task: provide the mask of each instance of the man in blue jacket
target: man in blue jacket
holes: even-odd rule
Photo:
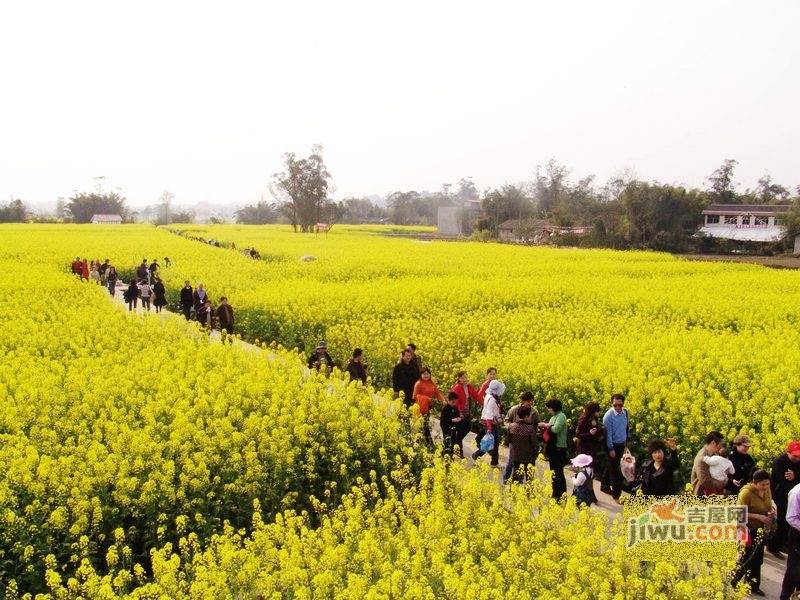
[[[629,417],[628,412],[624,407],[625,397],[618,393],[611,396],[612,406],[605,414],[602,421],[606,432],[606,445],[608,456],[608,467],[601,487],[602,491],[609,494],[618,502],[622,492],[623,480],[620,468],[620,461],[628,442],[629,430]]]

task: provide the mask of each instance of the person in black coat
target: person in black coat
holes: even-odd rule
[[[790,490],[800,482],[800,441],[790,441],[787,446],[787,451],[776,458],[773,462],[771,476],[771,488],[772,498],[778,509],[777,527],[774,535],[769,541],[767,548],[771,553],[781,559],[785,558],[782,552],[787,540],[789,532],[789,526],[786,520],[786,514],[788,506],[788,495]]]
[[[440,417],[440,425],[444,440],[444,455],[452,455],[455,444],[459,447],[460,456],[463,455],[462,439],[460,435],[462,418],[460,411],[457,405],[458,395],[452,391],[448,393],[447,402],[442,409]]]
[[[734,474],[730,477],[728,485],[725,492],[730,495],[738,495],[744,485],[750,481],[752,473],[756,468],[756,464],[752,456],[749,454],[751,443],[748,437],[744,435],[737,435],[732,442],[733,452],[727,457],[733,465],[735,470]]]
[[[166,292],[165,285],[157,275],[154,282],[153,289],[154,297],[153,304],[156,310],[156,313],[160,313],[163,307],[167,305],[166,296]]]
[[[182,311],[186,319],[190,321],[191,315],[191,311],[194,304],[194,291],[190,284],[191,283],[187,280],[180,293],[180,303]]]
[[[398,394],[402,392],[404,396],[403,400],[406,407],[410,407],[413,402],[413,389],[415,384],[420,378],[420,371],[417,364],[413,359],[413,352],[409,347],[403,351],[401,359],[395,366],[393,370],[392,377],[393,391]]]
[[[348,363],[345,370],[349,373],[351,381],[360,380],[365,386],[367,382],[367,372],[365,364],[363,362],[363,352],[361,348],[356,348],[353,352],[352,357]]]
[[[140,295],[140,291],[137,279],[133,278],[130,282],[128,287],[123,296],[124,300],[127,302],[129,311],[135,310],[137,306],[137,300]]]
[[[308,369],[315,369],[318,371],[330,372],[334,365],[333,360],[327,351],[327,341],[322,340],[316,345],[315,352],[310,355],[307,363]]]
[[[674,477],[674,471],[680,466],[677,451],[677,446],[674,440],[670,439],[666,443],[661,440],[653,440],[648,445],[648,452],[652,457],[643,463],[640,475],[642,494],[652,496],[661,496],[672,495],[676,493]]]

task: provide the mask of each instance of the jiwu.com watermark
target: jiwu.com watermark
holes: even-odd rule
[[[674,498],[653,503],[642,512],[627,519],[627,547],[632,548],[640,544],[656,542],[687,543],[744,543],[747,539],[747,507],[728,504],[685,504],[680,502],[678,498]]]

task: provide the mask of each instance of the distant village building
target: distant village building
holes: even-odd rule
[[[94,214],[91,219],[91,223],[96,224],[120,224],[124,221],[121,216],[117,214]]]
[[[791,207],[786,205],[749,205],[727,204],[711,204],[707,209],[703,211],[704,223],[699,232],[711,237],[732,240],[768,243],[780,241],[787,233],[785,219]]]
[[[439,234],[452,236],[471,235],[473,224],[480,214],[480,201],[469,201],[463,206],[453,206],[439,207],[437,213],[437,230]]]
[[[539,244],[547,244],[554,236],[569,235],[583,236],[590,232],[591,228],[587,226],[573,227],[558,226],[547,220],[537,219],[510,219],[500,224],[498,228],[498,236],[501,241],[520,243]]]

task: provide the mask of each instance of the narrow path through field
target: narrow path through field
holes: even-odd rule
[[[761,588],[766,594],[765,598],[779,599],[781,584],[785,568],[785,561],[780,561],[770,554],[765,552],[764,564],[762,568],[762,583]],[[612,519],[616,517],[622,513],[622,506],[616,503],[613,498],[600,490],[600,481],[595,481],[595,492],[599,502],[590,510],[599,510],[605,513]],[[247,351],[262,354],[268,360],[273,357],[265,350],[235,337],[233,344]],[[490,476],[496,478],[499,486],[503,470],[508,458],[508,447],[500,446],[500,468],[493,469]],[[472,451],[477,449],[474,433],[470,433],[464,440],[464,450],[467,462],[470,466],[474,464],[470,456]],[[127,312],[127,305],[124,301],[122,296],[127,286],[118,281],[113,300]],[[431,427],[434,440],[441,441],[442,436],[437,419],[432,419]],[[185,318],[180,314],[164,310],[159,315],[161,319],[176,318]],[[543,477],[546,470],[546,464],[540,460],[537,464],[538,477]],[[211,339],[221,341],[221,336],[219,330],[212,330]],[[149,312],[144,310],[139,302],[135,313],[144,315]],[[567,486],[570,493],[572,488],[569,471],[567,474]],[[156,314],[154,309],[150,309],[149,314]],[[686,455],[683,460],[689,460],[690,456]],[[481,459],[487,461],[488,457]]]

